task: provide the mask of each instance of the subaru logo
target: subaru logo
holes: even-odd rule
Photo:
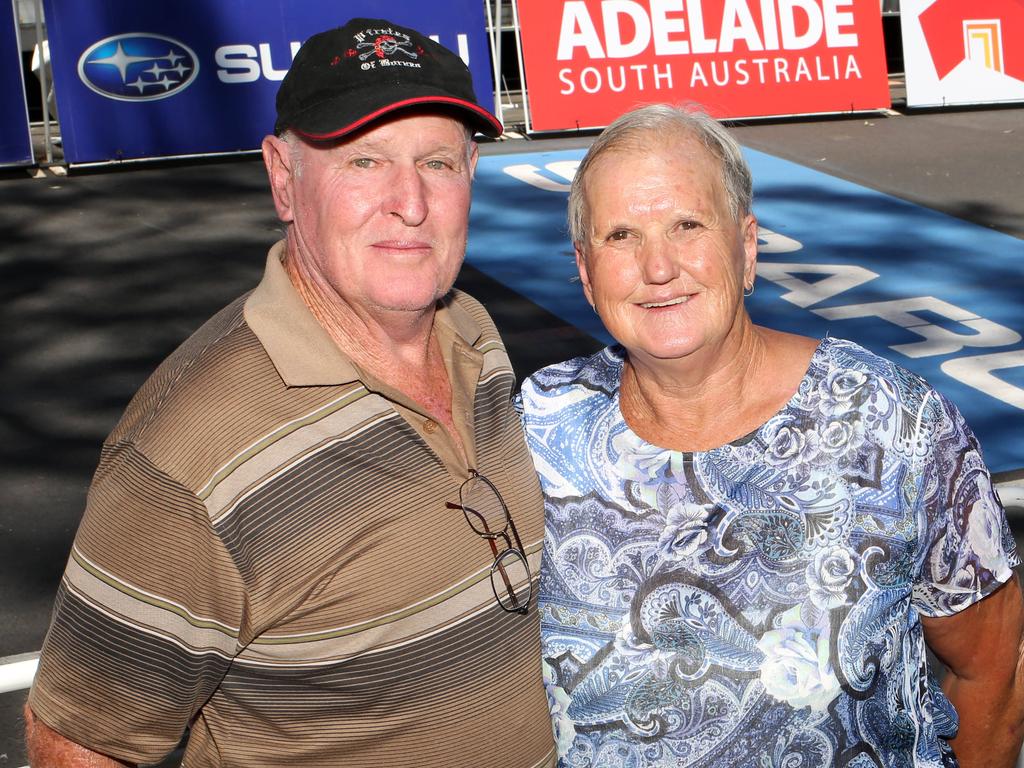
[[[193,82],[199,70],[199,62],[195,53],[187,46],[172,38],[154,34],[130,33],[108,37],[95,43],[83,53],[78,62],[78,72],[81,79],[92,91],[104,97],[124,101],[151,101],[169,97],[184,89]]]

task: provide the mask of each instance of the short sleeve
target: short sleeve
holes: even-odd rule
[[[954,404],[937,392],[930,390],[928,407],[923,409],[919,435],[928,442],[918,503],[918,520],[922,546],[918,578],[914,585],[913,602],[916,609],[925,616],[938,617],[955,614],[989,595],[1012,577],[1012,569],[1020,563],[1006,516],[975,436]]]
[[[190,720],[214,691],[237,651],[242,600],[241,578],[212,528],[205,507],[193,494],[151,464],[131,446],[105,450],[60,587],[29,700],[34,715],[67,738],[90,749],[130,762],[154,763],[175,748]]]

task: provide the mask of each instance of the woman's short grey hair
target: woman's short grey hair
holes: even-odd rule
[[[585,194],[586,178],[595,163],[606,152],[628,149],[643,149],[649,143],[663,143],[668,140],[692,137],[701,142],[720,162],[721,178],[734,219],[737,223],[752,210],[752,176],[739,145],[721,123],[697,108],[672,106],[667,104],[655,104],[641,107],[621,115],[601,133],[591,146],[579,167],[571,185],[568,202],[568,226],[572,243],[583,246],[588,238],[589,216]]]

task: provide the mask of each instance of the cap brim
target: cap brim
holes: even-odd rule
[[[491,138],[499,137],[503,131],[502,123],[487,110],[472,102],[449,96],[437,95],[427,95],[400,99],[378,107],[354,120],[343,125],[326,129],[322,124],[333,116],[335,123],[339,114],[351,110],[350,97],[342,96],[319,104],[307,111],[303,118],[286,127],[306,139],[317,141],[337,139],[358,130],[395,111],[422,106],[427,107],[436,105],[454,113],[476,131]],[[337,109],[331,108],[334,103],[344,105]]]

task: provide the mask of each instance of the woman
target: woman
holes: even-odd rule
[[[751,211],[751,178],[737,144],[717,122],[700,113],[653,105],[622,116],[598,138],[581,164],[569,195],[570,227],[584,293],[618,344],[593,355],[546,368],[527,380],[522,393],[526,430],[546,496],[547,526],[541,592],[545,666],[563,766],[689,766],[951,765],[984,757],[1010,766],[1020,747],[1024,689],[1014,687],[1024,622],[1013,541],[974,436],[952,404],[915,375],[846,340],[806,338],[754,325],[743,306],[755,280],[757,223]],[[926,643],[951,668],[942,693],[928,667]]]

